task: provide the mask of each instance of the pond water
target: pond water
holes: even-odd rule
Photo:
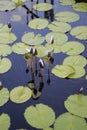
[[[36,100],[31,99],[25,103],[21,104],[16,104],[12,102],[9,100],[4,106],[0,107],[0,114],[4,112],[5,113],[9,114],[11,118],[11,125],[10,130],[16,130],[22,128],[29,130],[36,130],[36,129],[27,124],[27,123],[24,118],[23,113],[24,115],[24,110],[29,106],[33,104],[43,103],[49,106],[55,111],[56,115],[56,117],[65,112],[67,112],[67,111],[64,106],[64,102],[69,95],[78,93],[78,91],[82,86],[84,89],[84,94],[87,94],[87,80],[83,77],[76,79],[65,79],[57,77],[51,74],[50,75],[50,84],[47,84],[48,75],[47,74],[47,70],[46,68],[44,74],[43,78],[44,86],[42,91],[42,95]],[[9,22],[11,22],[12,28],[12,32],[16,34],[17,38],[17,40],[16,42],[20,42],[21,40],[21,38],[25,31],[26,32],[35,32],[35,34],[40,33],[44,36],[49,32],[50,32],[47,28],[42,30],[34,30],[28,27],[27,22],[28,22],[32,19],[39,17],[40,18],[47,18],[50,23],[52,20],[53,22],[55,13],[62,11],[70,11],[75,12],[80,15],[80,20],[75,22],[70,23],[70,24],[72,27],[82,25],[87,25],[87,13],[77,12],[73,10],[71,6],[63,6],[59,4],[58,0],[47,0],[47,2],[52,4],[53,4],[53,9],[49,11],[43,12],[39,12],[32,9],[32,4],[33,6],[36,2],[31,0],[27,0],[27,2],[25,2],[25,5],[29,8],[30,12],[29,14],[26,13],[26,9],[23,7],[19,7],[14,10],[6,12],[0,12],[0,23],[4,23],[6,24]],[[23,55],[20,55],[13,53],[11,55],[7,56],[12,62],[12,67],[7,73],[1,74],[0,75],[0,80],[3,84],[3,86],[4,86],[10,90],[17,86],[26,86],[28,82],[32,80],[32,77],[30,73],[26,73],[26,64]],[[61,53],[58,54],[54,54],[53,56],[54,58],[54,62],[51,66],[51,70],[56,64],[62,64],[63,59],[68,55]],[[68,40],[71,41],[77,41],[82,42],[87,48],[87,41],[85,40],[79,40],[74,37],[73,37],[68,33],[67,32]],[[16,14],[21,16],[21,20],[16,22],[17,21],[12,21],[11,19],[14,14],[16,15]],[[39,80],[37,76],[35,76],[35,83],[38,89],[39,89]],[[87,49],[85,49],[85,51],[81,54],[86,57],[87,57]],[[46,1],[41,0],[37,2],[46,2]],[[87,67],[84,68],[87,70]],[[10,44],[13,45],[15,42],[14,43]]]

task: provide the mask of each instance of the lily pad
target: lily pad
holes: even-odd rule
[[[9,34],[10,30],[10,29],[7,24],[2,24],[1,22],[0,27],[0,33],[4,32],[8,32]]]
[[[53,22],[52,23],[48,25],[49,30],[53,31],[54,32],[58,32],[65,33],[69,31],[70,29],[71,31],[71,26],[67,23],[55,21]]]
[[[47,50],[51,50],[52,51],[53,49],[53,53],[60,53],[61,51],[61,46],[60,46],[53,44],[46,44],[45,47]]]
[[[77,13],[65,11],[66,12],[59,12],[55,14],[55,19],[62,22],[74,22],[79,20],[80,18],[80,17]]]
[[[10,100],[15,103],[20,103],[18,104],[23,103],[27,101],[31,98],[32,94],[31,88],[30,90],[28,87],[19,86],[17,87],[16,87],[10,91]]]
[[[0,116],[0,130],[8,130],[10,128],[11,122],[10,124],[11,121],[10,116],[8,114],[2,113]]]
[[[82,40],[86,40],[87,38],[87,26],[77,26],[73,28],[72,29],[70,32],[71,35],[76,37],[78,39]]]
[[[75,0],[59,0],[59,3],[62,5],[66,5],[64,6],[71,5],[75,4]]]
[[[83,2],[79,3],[77,3],[72,6],[75,11],[83,12],[87,12],[87,3]]]
[[[87,100],[87,96],[82,94],[74,94],[76,95],[72,95],[68,97],[64,103],[65,106],[68,111],[73,114],[84,118],[87,118],[87,102],[86,104]],[[82,128],[81,130],[83,130]],[[80,124],[80,123],[79,122],[79,124]]]
[[[69,76],[69,75],[74,73],[75,72],[72,66],[66,65],[56,65],[52,70],[52,74],[53,74],[58,77],[63,78],[65,78]]]
[[[51,43],[50,40],[53,35],[54,38],[54,43],[53,44],[59,45],[63,45],[68,39],[67,35],[66,35],[62,33],[51,32],[46,35],[46,39],[47,43]]]
[[[30,21],[29,20],[28,26],[33,29],[37,29],[40,30],[46,28],[48,25],[48,21],[44,18],[36,18],[34,19]]]
[[[69,56],[64,59],[63,64],[66,65],[76,66],[85,67],[87,63],[87,59],[83,56],[82,55],[78,55],[76,56]]]
[[[0,0],[0,11],[4,11],[9,10],[7,11],[12,10],[16,8],[16,4],[13,2],[9,0]]]
[[[65,113],[59,116],[56,120],[54,126],[54,130],[87,130],[87,124],[85,120],[85,119],[79,117],[71,114],[67,112],[68,113]]]
[[[61,48],[61,50],[62,52],[67,54],[68,55],[77,55],[82,53],[85,49],[85,47],[82,43],[74,41],[70,41],[72,42],[68,42],[64,44]]]
[[[12,52],[12,50],[10,46],[8,45],[6,45],[0,44],[0,55],[2,56],[6,56],[11,54]]]
[[[0,74],[2,74],[10,70],[10,69],[12,65],[11,61],[7,58],[2,58],[0,61]]]
[[[53,128],[49,127],[47,128],[42,129],[44,130],[53,130]]]
[[[23,42],[29,45],[34,45],[32,46],[36,45],[39,45],[43,43],[45,39],[41,34],[38,34],[36,35],[32,32],[31,32],[24,34],[22,37],[22,42]]]
[[[43,104],[38,104],[34,106],[33,105],[27,108],[26,109],[24,113],[24,116],[28,124],[29,124],[33,127],[40,129],[44,129],[50,126],[54,123],[55,119],[55,114],[53,110],[51,110],[53,109],[48,106]]]
[[[31,48],[29,46],[21,42],[17,42],[19,43],[15,43],[12,47],[13,52],[19,54],[25,54],[27,52],[26,49],[27,48]]]
[[[37,50],[37,57],[42,57],[46,55],[47,48],[46,48],[42,45],[38,45],[40,46],[35,46],[35,47]]]
[[[8,89],[3,87],[0,91],[0,107],[7,103],[9,99],[9,93]]]
[[[47,11],[52,9],[52,4],[46,3],[41,3],[33,5],[33,9],[37,10],[38,11]]]

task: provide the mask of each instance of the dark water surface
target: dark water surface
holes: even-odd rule
[[[47,70],[45,71],[44,82],[44,86],[41,97],[37,100],[33,100],[32,98],[28,101],[26,103],[20,104],[19,105],[14,103],[9,100],[3,107],[0,107],[0,114],[4,112],[9,114],[11,118],[11,125],[10,130],[14,130],[22,128],[24,128],[28,130],[36,130],[36,129],[27,124],[23,116],[25,108],[33,104],[43,103],[46,104],[51,107],[55,111],[56,115],[56,117],[63,113],[67,111],[64,106],[64,101],[69,95],[77,93],[80,88],[83,87],[84,89],[84,94],[87,94],[87,80],[83,77],[79,79],[62,79],[51,75],[51,82],[49,86],[46,82],[47,80]],[[7,24],[10,20],[10,19],[13,14],[17,14],[21,15],[22,19],[21,21],[17,22],[13,22],[11,21],[12,26],[12,30],[17,36],[18,37],[17,42],[19,42],[21,41],[21,37],[24,33],[25,32],[29,31],[30,32],[35,30],[31,29],[27,26],[27,22],[33,18],[37,17],[44,18],[48,18],[49,22],[53,21],[54,19],[54,14],[61,11],[71,11],[76,12],[74,11],[71,6],[61,6],[58,2],[58,0],[50,0],[46,1],[48,2],[53,4],[53,10],[45,12],[46,13],[41,12],[37,12],[32,10],[32,5],[36,2],[32,2],[29,0],[27,0],[26,5],[32,12],[29,14],[27,19],[26,9],[22,7],[18,7],[18,8],[12,11],[6,12],[0,12],[0,23],[2,23],[2,22]],[[12,90],[14,87],[22,85],[26,86],[28,81],[32,80],[31,79],[31,75],[29,74],[30,73],[26,74],[26,64],[24,60],[23,55],[20,55],[13,53],[7,57],[12,61],[12,63],[13,65],[10,71],[4,74],[0,75],[0,81],[2,81],[3,85],[9,89],[10,90]],[[80,15],[80,20],[76,22],[70,23],[72,27],[82,25],[87,25],[87,13],[75,12]],[[54,59],[54,63],[52,66],[52,67],[56,65],[57,64],[61,64],[66,55],[62,53],[58,54],[53,55]],[[67,33],[68,37],[70,41],[74,40],[82,42],[85,46],[87,48],[87,40],[82,41],[78,40],[71,36]],[[49,31],[48,29],[45,29],[41,31],[35,31],[35,33],[40,33],[45,36]],[[39,86],[38,79],[36,76],[35,82],[37,86]],[[87,49],[86,49],[84,53],[81,55],[85,55],[83,56],[87,57]],[[45,2],[45,1],[41,0],[38,2]]]

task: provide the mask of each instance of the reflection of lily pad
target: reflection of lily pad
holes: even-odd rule
[[[71,35],[76,37],[77,38],[81,40],[86,40],[87,38],[87,26],[77,26],[73,28],[72,29],[70,32]]]
[[[0,55],[2,56],[6,56],[12,53],[11,47],[8,45],[6,45],[0,44]]]
[[[23,35],[22,40],[24,43],[31,45],[39,45],[43,43],[44,41],[44,37],[40,34],[35,35],[33,32],[29,32],[31,33],[27,33]]]
[[[38,30],[46,28],[48,25],[48,21],[46,19],[42,18],[38,18],[31,20],[28,25],[30,26],[28,27],[35,29],[40,29]]]
[[[0,116],[0,130],[9,130],[11,124],[10,121],[10,116],[8,114],[2,113]]]
[[[87,60],[84,56],[78,55],[76,56],[69,56],[64,59],[63,64],[66,65],[76,66],[85,67],[86,63],[87,65]]]
[[[18,86],[19,87],[15,87],[15,88],[11,90],[10,95],[10,100],[15,103],[23,103],[27,101],[31,98],[32,92],[28,87]]]
[[[7,104],[7,102],[9,99],[9,92],[7,88],[2,88],[0,91],[0,106],[3,106],[6,102]]]
[[[29,48],[29,46],[21,42],[17,42],[19,43],[15,43],[12,47],[13,52],[17,53],[18,54],[25,54],[27,52],[26,49],[27,48]]]
[[[55,119],[55,114],[53,110],[49,107],[46,105],[42,104],[38,104],[34,106],[33,105],[27,108],[26,109],[24,113],[24,116],[27,122],[28,123],[32,126],[39,129],[43,129],[48,127],[52,125],[54,123]]]
[[[67,35],[61,33],[51,32],[46,35],[46,40],[49,44],[50,42],[50,40],[53,35],[54,38],[54,44],[59,45],[61,45],[65,43],[68,39]]]
[[[11,10],[15,9],[16,8],[16,4],[14,2],[7,0],[0,0],[0,11]]]
[[[51,9],[52,9],[52,5],[48,3],[38,3],[40,4],[35,4],[33,7],[33,9],[40,11],[47,11]]]
[[[85,50],[85,46],[79,42],[71,41],[72,42],[68,42],[63,45],[61,49],[62,51],[63,52],[67,54],[68,55],[77,55],[81,53]]]
[[[52,74],[56,75],[58,77],[65,78],[69,76],[71,74],[75,72],[73,68],[73,67],[66,65],[56,65],[52,70]]]
[[[71,26],[67,23],[55,21],[53,22],[52,23],[48,25],[49,30],[53,31],[54,32],[59,32],[64,33],[69,31],[70,29],[71,31]]]
[[[37,57],[42,57],[46,55],[46,52],[47,50],[44,46],[40,45],[39,46],[35,46],[35,47],[37,50]]]
[[[75,11],[83,12],[87,12],[87,3],[83,2],[79,3],[77,3],[72,6]]]
[[[68,113],[65,113],[59,116],[56,120],[54,126],[54,130],[87,130],[87,124],[85,120],[85,119],[79,117],[71,114],[67,112]]]
[[[53,49],[53,53],[60,53],[61,51],[61,46],[60,46],[53,44],[46,44],[45,48],[48,50],[52,51]]]
[[[72,95],[68,97],[64,103],[67,110],[71,113],[78,116],[82,117],[87,118],[87,96],[86,96],[82,94],[74,94],[76,95]],[[81,130],[83,130],[82,128]],[[79,124],[80,124],[80,123],[79,122]]]
[[[10,70],[8,69],[10,69],[12,65],[11,61],[7,58],[4,58],[0,60],[0,74],[4,73],[8,71]]]
[[[77,13],[71,12],[67,12],[69,11],[65,12],[59,12],[55,14],[56,21],[57,20],[63,22],[74,22],[79,20],[80,18],[80,17]]]
[[[72,5],[75,4],[75,0],[59,0],[59,1],[61,5],[66,5],[64,6],[68,5]]]

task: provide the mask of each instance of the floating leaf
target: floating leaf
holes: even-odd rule
[[[79,20],[80,18],[80,17],[77,13],[71,12],[65,11],[67,12],[59,12],[55,14],[55,19],[62,22],[74,22]]]
[[[3,87],[0,91],[0,106],[2,106],[8,102],[9,98],[9,93],[8,89]]]
[[[83,12],[87,12],[87,3],[83,2],[79,3],[77,3],[72,6],[75,11]]]
[[[79,117],[71,114],[67,112],[68,113],[65,113],[59,116],[56,120],[54,126],[54,130],[87,130],[87,124],[85,120],[85,119]]]
[[[64,33],[69,31],[70,29],[71,31],[71,26],[67,23],[55,21],[53,22],[52,23],[48,25],[49,30],[53,31],[54,32],[59,32]]]
[[[5,24],[0,24],[0,33],[4,32],[8,32],[9,34],[10,30],[10,29],[7,24],[3,25]]]
[[[35,47],[37,50],[37,57],[42,57],[46,55],[47,49],[48,48],[46,48],[42,45],[38,45],[40,46],[35,46]]]
[[[9,0],[0,0],[0,11],[12,10],[16,8],[16,4],[13,2]]]
[[[44,130],[53,130],[53,128],[49,127],[47,128],[42,129]]]
[[[60,46],[53,44],[46,44],[45,47],[47,50],[51,50],[52,52],[52,49],[54,53],[60,53],[61,51],[61,46]]]
[[[68,55],[77,55],[82,53],[85,49],[85,47],[82,43],[74,41],[70,41],[72,42],[68,42],[64,44],[61,48],[61,51],[67,54]]]
[[[63,5],[68,6],[66,5],[71,5],[75,4],[75,0],[59,0],[60,4]]]
[[[28,124],[29,124],[33,127],[40,129],[42,129],[46,128],[50,126],[54,123],[55,119],[55,114],[53,110],[51,110],[53,109],[48,106],[43,104],[38,104],[34,106],[33,105],[27,108],[26,109],[24,113],[24,116]]]
[[[13,16],[12,14],[11,21],[15,21],[16,22],[21,21],[21,16],[16,14],[14,14]]]
[[[42,18],[36,18],[32,20],[30,21],[29,21],[28,25],[29,27],[34,29],[38,29],[38,30],[46,28],[48,25],[48,21],[46,19]]]
[[[31,48],[29,46],[21,42],[17,42],[19,43],[15,43],[12,47],[13,52],[14,52],[18,54],[25,54],[27,52],[26,49],[27,48]]]
[[[64,103],[65,106],[68,111],[73,114],[84,118],[87,118],[87,96],[82,94],[74,94],[76,95],[72,95],[68,97]],[[81,130],[83,130],[82,128]],[[79,124],[80,124],[80,123],[79,122]]]
[[[65,78],[69,76],[69,75],[74,73],[75,72],[72,66],[64,65],[56,65],[52,70],[52,74],[56,75],[58,77]]]
[[[6,56],[12,53],[11,47],[8,45],[6,45],[0,44],[0,55],[2,56]]]
[[[24,34],[22,38],[22,42],[23,42],[30,45],[39,45],[43,43],[44,41],[44,37],[40,34],[35,35],[33,32],[29,32],[29,33]]]
[[[52,5],[48,3],[41,3],[33,5],[33,9],[40,11],[47,11],[52,9]]]
[[[87,59],[83,56],[79,55],[75,56],[69,56],[64,59],[63,64],[65,65],[76,66],[85,67],[87,63]]]
[[[8,71],[10,70],[8,69],[10,69],[12,65],[11,61],[7,58],[4,58],[0,60],[0,74],[2,74]]]
[[[15,87],[15,88],[11,90],[10,95],[10,100],[15,103],[20,103],[18,104],[23,103],[27,101],[31,98],[32,92],[28,87],[18,86],[19,87]]]
[[[0,116],[0,130],[8,130],[10,128],[11,122],[10,124],[11,120],[10,122],[10,116],[8,114],[2,113]]]
[[[87,38],[87,26],[77,26],[73,28],[72,29],[70,32],[71,35],[76,37],[78,39],[82,40],[86,40]]]
[[[49,43],[51,43],[50,40],[53,35],[54,38],[54,43],[53,44],[59,45],[63,45],[68,39],[67,35],[61,33],[51,32],[47,34],[46,37],[46,41]]]

